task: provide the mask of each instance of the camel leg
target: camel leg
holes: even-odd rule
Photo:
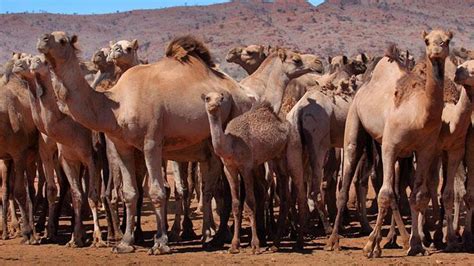
[[[39,215],[38,219],[36,223],[35,230],[37,232],[43,232],[45,229],[47,214],[48,203],[45,188],[46,179],[43,165],[42,161],[38,155],[35,159],[31,164],[28,171],[28,176],[33,176],[32,185],[34,190],[34,178],[36,175],[36,171],[38,174],[37,193],[33,203],[34,205],[33,209],[35,214]]]
[[[337,177],[339,169],[341,162],[341,149],[335,148],[331,148],[328,153],[327,157],[328,157],[327,161],[324,167],[324,185],[322,188],[322,198],[324,201],[323,205],[326,206],[330,220],[334,221],[336,214],[337,208],[335,198],[336,200],[337,182]]]
[[[48,242],[56,242],[56,235],[57,229],[56,225],[54,221],[55,217],[56,202],[58,190],[55,182],[54,171],[55,168],[54,163],[54,153],[52,154],[48,149],[40,137],[39,146],[39,151],[45,175],[47,188],[46,192],[47,196],[48,204],[48,216],[46,240]]]
[[[21,157],[14,161],[14,168],[15,176],[13,193],[15,200],[18,204],[20,211],[22,219],[22,229],[23,243],[32,244],[37,244],[37,242],[32,225],[32,221],[33,217],[31,216],[32,212],[32,204],[29,192],[28,182],[25,178],[26,166],[27,161],[25,157]]]
[[[447,223],[447,246],[445,250],[449,252],[457,251],[461,248],[458,242],[457,244],[457,238],[453,224],[453,214],[455,191],[455,176],[459,166],[459,164],[464,154],[464,149],[458,149],[460,150],[445,152],[444,156],[447,156],[447,165],[446,167],[447,171],[446,182],[446,186],[443,192],[443,203],[445,210],[445,215]]]
[[[154,237],[154,246],[149,251],[149,255],[157,255],[170,253],[171,251],[168,245],[168,238],[166,228],[167,220],[165,214],[165,210],[167,195],[166,197],[165,179],[163,175],[161,164],[162,162],[162,143],[159,137],[152,140],[145,140],[144,147],[144,154],[146,166],[148,171],[149,185],[149,195],[155,211],[157,231]]]
[[[460,218],[461,208],[463,203],[462,200],[465,194],[466,194],[465,183],[465,177],[466,175],[465,168],[461,162],[458,168],[456,175],[455,173],[454,190],[455,197],[454,200],[454,211],[453,226],[456,236],[460,235],[459,230],[460,232]]]
[[[339,250],[339,229],[342,224],[342,216],[348,200],[350,186],[359,161],[363,153],[364,147],[367,140],[367,134],[364,130],[355,110],[351,110],[355,107],[352,107],[348,114],[346,125],[344,141],[344,154],[343,159],[344,163],[343,168],[344,169],[342,179],[342,188],[338,195],[337,202],[337,213],[332,233],[325,246],[325,250]]]
[[[195,187],[197,180],[197,172],[196,166],[197,166],[194,162],[190,162],[186,165],[188,166],[187,172],[187,176],[186,180],[182,180],[186,183],[185,187],[186,189],[183,194],[183,218],[182,227],[183,229],[180,237],[184,240],[192,240],[197,239],[197,235],[195,233],[193,229],[193,225],[190,217],[191,211],[190,207],[192,198],[192,193],[196,187]]]
[[[106,243],[102,240],[102,236],[100,228],[99,215],[98,211],[99,201],[99,195],[101,179],[100,176],[100,169],[96,165],[91,155],[87,163],[87,168],[89,177],[88,196],[88,202],[92,213],[94,226],[92,247],[105,247]]]
[[[216,188],[219,184],[219,177],[222,173],[222,165],[220,161],[213,153],[210,158],[206,161],[199,164],[202,177],[202,184],[203,212],[203,240],[202,238],[204,248],[216,247],[218,248],[223,246],[225,241],[225,232],[221,230],[229,231],[227,224],[221,223],[220,227],[218,231],[214,237],[211,236],[211,228],[214,220],[212,213],[212,206],[211,201]]]
[[[71,239],[67,244],[68,247],[84,247],[85,233],[83,227],[81,215],[81,211],[83,202],[83,191],[81,182],[80,177],[80,163],[71,161],[61,158],[61,164],[67,177],[70,187],[73,208],[74,210],[74,231],[72,235]]]
[[[176,242],[180,242],[181,222],[181,216],[183,212],[183,194],[185,189],[183,184],[186,177],[187,170],[188,166],[188,162],[178,162],[172,161],[173,174],[175,187],[175,207],[176,205],[175,214],[175,218],[170,232],[169,233],[169,237],[170,241]]]
[[[234,167],[228,165],[224,167],[225,174],[229,184],[232,200],[232,210],[234,221],[234,232],[231,244],[231,248],[229,250],[230,253],[239,253],[240,245],[240,232],[242,216],[242,211],[240,201],[240,182],[237,169]]]
[[[357,202],[357,207],[359,215],[359,219],[361,226],[360,231],[360,235],[368,235],[372,230],[367,217],[366,201],[368,185],[368,181],[370,173],[369,164],[366,153],[365,153],[359,161],[358,169],[356,172],[356,178],[354,183],[356,192]]]
[[[119,180],[114,180],[114,185],[122,184],[122,198],[125,204],[126,210],[126,227],[125,232],[120,243],[112,249],[112,252],[117,253],[130,253],[134,251],[134,238],[133,234],[135,225],[135,216],[137,204],[138,194],[137,182],[135,168],[135,152],[134,148],[126,147],[119,147],[112,142],[117,152],[117,160],[116,162],[120,168],[121,178],[115,177]],[[157,166],[161,172],[161,162],[158,162]],[[115,181],[119,181],[123,181],[118,183]],[[106,144],[112,143],[110,141]]]
[[[279,205],[279,215],[277,223],[277,228],[275,236],[273,238],[273,245],[272,250],[277,251],[280,246],[281,237],[286,229],[286,220],[288,216],[290,203],[289,202],[291,197],[290,192],[289,185],[289,177],[287,173],[286,165],[283,165],[283,160],[280,160],[277,165],[277,168],[275,172],[277,179],[277,185],[279,197],[280,198]]]
[[[257,232],[256,215],[256,205],[254,185],[254,181],[253,174],[251,169],[243,169],[242,173],[246,195],[245,196],[245,204],[249,213],[250,222],[251,230],[251,242],[252,254],[256,254],[260,253],[260,244]]]
[[[107,185],[106,194],[106,200],[110,208],[111,224],[112,222],[111,230],[108,230],[108,242],[114,242],[122,240],[123,235],[122,231],[120,227],[120,219],[118,213],[118,205],[119,191],[122,191],[122,182],[119,162],[120,158],[114,145],[109,138],[105,137],[106,147],[106,152],[110,177]]]
[[[413,188],[413,190],[410,196],[410,206],[412,217],[412,228],[409,243],[410,247],[407,253],[410,256],[414,256],[418,254],[425,254],[426,250],[423,248],[422,241],[420,234],[419,217],[420,213],[425,211],[430,200],[429,191],[427,187],[427,181],[430,167],[433,160],[434,151],[430,148],[416,153],[417,163]]]
[[[13,186],[14,177],[10,175],[15,174],[12,168],[13,166],[11,161],[2,160],[5,166],[2,170],[2,239],[5,240],[9,239],[8,224],[8,211],[10,203],[9,199]]]

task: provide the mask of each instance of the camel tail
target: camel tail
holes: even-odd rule
[[[199,58],[207,65],[212,68],[215,67],[215,64],[208,48],[203,43],[193,36],[189,35],[183,36],[174,38],[166,48],[165,53],[166,57],[171,57],[181,61],[185,62],[189,60],[189,56],[193,56]]]

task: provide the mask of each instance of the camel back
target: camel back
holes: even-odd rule
[[[216,66],[212,58],[211,54],[209,50],[203,43],[192,36],[186,35],[173,39],[170,44],[166,48],[166,52],[165,50],[166,57],[170,57],[174,58],[179,61],[184,62],[188,61],[190,55],[199,58],[208,66],[212,68]]]

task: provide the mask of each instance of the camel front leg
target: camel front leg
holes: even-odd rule
[[[245,204],[249,212],[251,229],[251,246],[253,254],[260,254],[260,243],[257,232],[256,213],[256,209],[257,209],[256,205],[254,185],[254,180],[253,176],[252,169],[244,169],[241,174],[242,174],[243,178],[246,195],[245,196]],[[305,203],[306,205],[306,200]]]
[[[135,250],[134,243],[133,231],[135,227],[135,215],[137,208],[138,191],[137,186],[137,182],[135,170],[135,149],[127,146],[120,146],[113,144],[117,152],[117,160],[116,162],[120,168],[122,189],[122,198],[124,202],[127,213],[126,219],[127,225],[125,229],[125,233],[122,238],[122,239],[118,245],[112,248],[112,252],[117,253],[130,253]]]
[[[453,225],[453,213],[455,193],[455,176],[461,160],[464,155],[464,149],[458,149],[460,150],[446,152],[443,156],[447,156],[447,165],[443,165],[447,168],[446,185],[442,194],[444,209],[445,207],[445,215],[447,223],[447,246],[445,250],[449,252],[459,251],[461,247],[457,240],[455,229]]]
[[[83,191],[81,182],[80,177],[80,162],[73,162],[63,158],[61,158],[61,164],[70,185],[70,189],[72,201],[74,212],[74,231],[72,235],[71,239],[66,246],[75,248],[76,247],[83,247],[85,240],[85,234],[84,230],[81,216],[81,212],[83,201]]]
[[[237,169],[230,165],[225,165],[224,169],[226,177],[228,181],[232,198],[232,210],[234,221],[234,232],[232,240],[231,248],[229,249],[229,253],[235,254],[240,252],[240,236],[242,216],[242,211],[240,201],[240,182]]]
[[[167,195],[166,197],[165,179],[164,179],[161,165],[162,161],[162,142],[161,138],[145,140],[144,147],[144,156],[149,179],[149,195],[153,204],[156,217],[157,231],[154,237],[154,246],[149,251],[149,255],[157,255],[170,253],[171,251],[168,245],[168,238],[166,229],[167,219],[165,210]]]
[[[180,242],[181,222],[181,216],[183,212],[183,194],[185,189],[183,184],[185,179],[187,178],[186,173],[187,173],[188,163],[186,162],[180,162],[172,161],[173,175],[174,179],[175,195],[175,217],[170,233],[170,241],[175,242]]]
[[[93,238],[92,247],[107,247],[106,243],[102,240],[102,236],[100,228],[99,215],[98,211],[99,201],[99,195],[101,179],[100,176],[100,172],[91,155],[87,163],[87,167],[89,178],[88,197],[88,202],[92,213],[94,226]]]
[[[9,239],[8,224],[8,211],[10,203],[9,200],[10,194],[13,187],[14,176],[9,176],[15,172],[12,169],[13,166],[11,161],[2,160],[3,167],[1,168],[2,172],[2,229],[2,239],[5,240]]]
[[[57,229],[56,225],[54,221],[55,219],[56,201],[57,197],[58,189],[56,185],[54,174],[55,165],[54,160],[54,152],[50,152],[52,151],[46,147],[46,143],[40,138],[39,147],[39,151],[45,175],[46,181],[47,190],[46,191],[48,203],[48,217],[46,238],[42,242],[46,240],[46,242],[56,242],[56,237]]]

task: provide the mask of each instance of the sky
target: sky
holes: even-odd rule
[[[225,2],[228,1],[216,0],[0,0],[0,13],[35,12],[44,12],[74,14],[93,14],[112,13],[118,11],[125,11],[137,9],[152,9],[176,6],[206,5]],[[323,0],[309,0],[314,5],[320,4]]]

